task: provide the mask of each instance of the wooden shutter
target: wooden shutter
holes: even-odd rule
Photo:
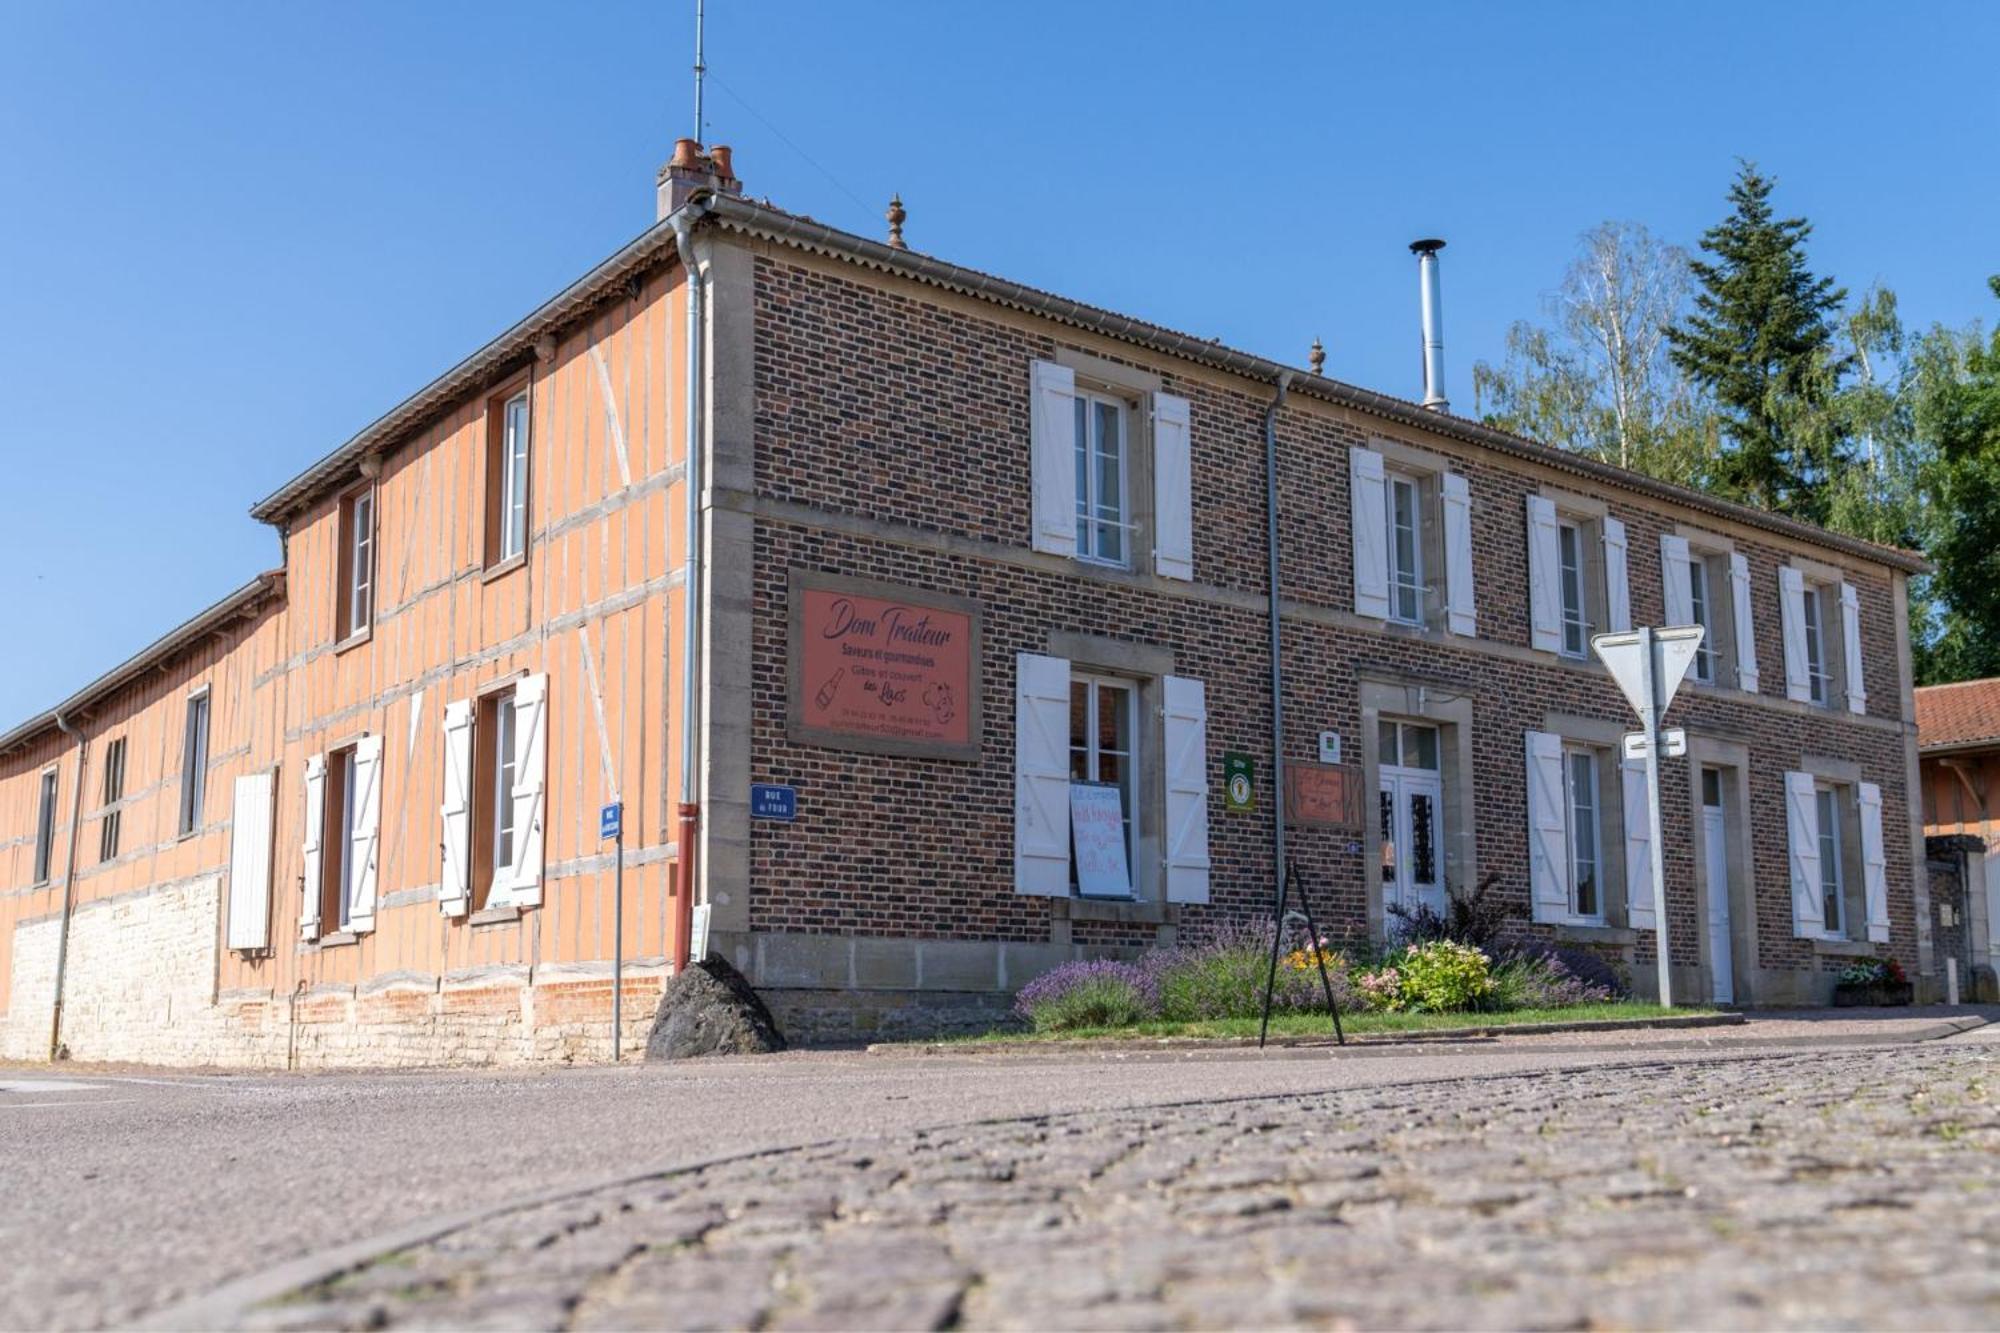
[[[1527,530],[1529,553],[1529,596],[1531,619],[1531,646],[1537,650],[1558,653],[1562,650],[1562,613],[1559,583],[1560,559],[1558,524],[1554,503],[1544,497],[1530,494],[1526,498]]]
[[[1357,446],[1350,446],[1350,495],[1354,596],[1354,608],[1357,615],[1387,620],[1390,610],[1388,575],[1388,528],[1384,460],[1380,453]]]
[[[1468,482],[1462,475],[1447,473],[1440,478],[1440,501],[1444,530],[1447,624],[1453,634],[1469,637],[1476,636],[1476,610]]]
[[[514,858],[507,880],[506,903],[518,907],[538,905],[542,899],[546,803],[547,675],[523,677],[514,690],[515,763],[514,804]]]
[[[1737,685],[1740,689],[1753,693],[1758,692],[1760,684],[1751,601],[1751,584],[1747,557],[1740,553],[1732,553],[1730,560],[1730,588],[1735,644]]]
[[[1041,896],[1064,897],[1069,895],[1070,833],[1069,781],[1070,663],[1065,659],[1019,652],[1017,659],[1015,726],[1016,747],[1015,892]]]
[[[1164,393],[1152,394],[1155,568],[1159,576],[1192,581],[1194,549],[1192,503],[1191,414],[1188,400]]]
[[[228,949],[259,951],[269,948],[270,911],[275,775],[269,771],[237,777],[233,796],[230,885],[226,945]]]
[[[349,906],[348,929],[357,933],[372,930],[377,896],[383,743],[380,735],[369,735],[357,740],[354,751],[354,802],[353,832],[349,853],[352,857],[352,894]]]
[[[1853,713],[1865,714],[1867,710],[1867,696],[1864,677],[1857,592],[1853,585],[1843,582],[1840,586],[1844,648],[1845,682],[1848,710]]]
[[[1804,600],[1804,581],[1801,571],[1791,566],[1779,567],[1780,604],[1787,697],[1793,701],[1811,702],[1811,694]]]
[[[1564,788],[1562,738],[1553,733],[1531,731],[1526,733],[1526,752],[1530,866],[1534,920],[1549,922],[1563,922],[1571,917],[1570,868],[1567,838],[1567,812]]]
[[[1655,929],[1657,925],[1651,870],[1651,823],[1643,761],[1626,759],[1621,762],[1622,796],[1628,925],[1634,929]]]
[[[302,939],[315,940],[319,933],[322,884],[322,850],[324,815],[325,754],[313,754],[306,759],[304,780],[303,863],[302,898],[300,923]]]
[[[1031,429],[1032,549],[1067,556],[1076,554],[1075,431],[1075,383],[1073,370],[1053,362],[1035,361],[1031,370]]]
[[[1608,516],[1602,521],[1601,542],[1603,551],[1607,632],[1623,632],[1631,628],[1627,533],[1623,522]]]
[[[1687,626],[1694,623],[1689,545],[1686,539],[1673,534],[1662,534],[1660,541],[1665,625],[1673,627]]]
[[[1166,758],[1166,897],[1169,902],[1206,904],[1209,900],[1208,801],[1205,690],[1201,680],[1171,676],[1164,678],[1164,739]]]
[[[1802,938],[1822,938],[1826,935],[1815,779],[1809,772],[1787,771],[1785,777],[1789,869],[1793,902],[1795,935]]]
[[[447,703],[443,721],[443,800],[441,806],[441,858],[440,907],[445,915],[460,916],[468,912],[470,900],[470,848],[474,702],[468,699]]]
[[[1886,867],[1881,788],[1876,784],[1864,782],[1858,785],[1858,795],[1867,923],[1867,937],[1871,942],[1886,943],[1890,937],[1890,925],[1887,900]]]

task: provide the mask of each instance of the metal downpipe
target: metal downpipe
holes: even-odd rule
[[[74,786],[64,874],[64,889],[59,928],[49,1049],[49,1060],[59,1059],[66,971],[67,949],[75,903],[75,877],[76,853],[82,794],[87,771],[88,738],[63,715],[58,713],[55,719],[59,730],[76,741],[78,760]]]
[[[696,852],[700,822],[699,786],[696,778],[703,563],[701,510],[703,479],[702,411],[704,287],[692,243],[692,230],[708,208],[699,196],[690,200],[672,215],[675,243],[683,269],[687,311],[684,395],[684,520],[683,637],[680,767],[680,794],[676,840],[676,920],[674,974],[684,972],[690,961],[694,898],[697,882]]]
[[[1276,425],[1279,413],[1285,403],[1293,373],[1288,370],[1280,373],[1274,396],[1264,415],[1264,436],[1266,475],[1266,504],[1268,603],[1271,705],[1273,710],[1272,729],[1272,801],[1274,821],[1274,861],[1277,903],[1282,904],[1286,861],[1285,818],[1283,687],[1281,632],[1281,593],[1279,539],[1279,497]]]

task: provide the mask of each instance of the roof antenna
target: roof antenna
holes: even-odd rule
[[[694,79],[695,140],[698,145],[704,139],[703,116],[703,81],[706,67],[704,61],[704,22],[705,0],[696,0],[696,53],[693,67]]]

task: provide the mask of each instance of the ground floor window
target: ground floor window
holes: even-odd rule
[[[1134,860],[1133,819],[1135,807],[1136,752],[1138,687],[1135,682],[1120,678],[1078,674],[1072,677],[1070,697],[1070,777],[1073,784],[1093,784],[1116,793],[1125,861],[1123,886],[1100,881],[1094,873],[1089,884],[1079,877],[1074,823],[1070,870],[1072,890],[1088,894],[1121,893],[1129,896],[1132,891],[1131,868]]]
[[[358,812],[356,748],[351,746],[327,754],[327,776],[324,788],[323,840],[321,858],[321,921],[335,923],[341,931],[351,926],[355,884],[355,868],[352,855]]]
[[[1571,866],[1571,910],[1578,918],[1597,919],[1603,915],[1602,874],[1603,865],[1598,758],[1594,751],[1580,747],[1566,747],[1563,757],[1567,798],[1569,855]]]
[[[492,899],[494,886],[507,884],[517,861],[516,800],[518,754],[515,697],[512,689],[490,694],[481,700],[474,727],[474,774],[472,911],[483,910]]]
[[[1845,898],[1846,871],[1843,862],[1844,840],[1842,830],[1839,794],[1835,788],[1823,785],[1816,789],[1822,910],[1825,930],[1829,935],[1844,938],[1847,933]]]

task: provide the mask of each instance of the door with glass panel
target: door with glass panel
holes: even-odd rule
[[[1378,724],[1379,805],[1382,889],[1384,909],[1396,904],[1410,911],[1424,905],[1442,913],[1446,902],[1443,859],[1444,838],[1439,730],[1434,726],[1385,720]]]
[[[1096,893],[1130,898],[1134,890],[1129,878],[1136,857],[1133,829],[1138,692],[1133,681],[1111,677],[1076,675],[1071,684],[1071,781],[1096,784],[1117,790],[1124,834],[1128,880],[1123,886],[1099,886]],[[1072,892],[1084,891],[1079,885],[1073,844],[1071,863]]]
[[[1713,983],[1711,999],[1717,1003],[1733,1003],[1733,962],[1731,947],[1730,887],[1726,838],[1727,823],[1722,797],[1721,772],[1713,768],[1704,768],[1701,773],[1703,829],[1703,843],[1708,899],[1706,928]]]

